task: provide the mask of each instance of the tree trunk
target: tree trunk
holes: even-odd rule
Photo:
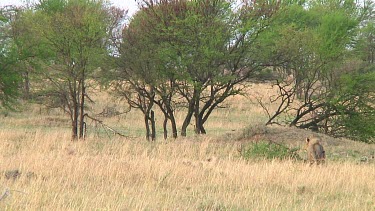
[[[168,136],[167,127],[168,118],[166,114],[164,114],[163,128],[164,134],[164,139],[166,140]]]
[[[78,115],[77,111],[79,109],[75,107],[73,112],[72,121],[72,136],[71,140],[74,141],[76,141],[78,137]]]
[[[206,131],[204,127],[204,122],[200,116],[198,117],[199,121],[198,119],[197,124],[199,124],[197,127],[197,128],[199,131],[198,135],[199,134],[206,134]]]
[[[155,111],[151,110],[151,140],[154,141],[156,140],[156,130],[155,119],[154,112]]]
[[[144,116],[144,120],[146,131],[146,140],[149,141],[150,141],[151,134],[150,133],[149,118],[148,114],[145,114]]]
[[[77,119],[76,119],[72,121],[72,134],[71,141],[76,141],[78,137],[78,128]]]
[[[73,141],[77,140],[78,136],[78,124],[79,108],[77,100],[77,96],[75,90],[72,94],[73,106],[72,123],[72,141]]]
[[[187,135],[187,128],[191,121],[191,119],[194,113],[194,101],[190,101],[192,102],[189,102],[189,106],[188,111],[182,126],[181,131],[181,136],[186,137]]]
[[[86,138],[84,137],[85,125],[84,118],[85,114],[84,112],[85,94],[85,86],[84,79],[81,80],[81,85],[80,90],[81,88],[81,93],[80,108],[79,119],[80,117],[79,126],[80,126],[79,131],[79,138]],[[84,72],[83,73],[84,75]]]
[[[207,101],[201,110],[198,116],[199,120],[199,129],[201,134],[206,134],[206,131],[204,127],[205,122],[206,122],[213,111],[217,106],[225,100],[228,95],[229,97],[228,92],[230,91],[231,87],[227,87],[227,88],[220,98],[215,101],[214,100],[213,95],[211,99],[212,100]]]
[[[196,134],[200,134],[201,133],[200,126],[201,125],[199,115],[199,98],[198,96],[195,100],[194,112],[195,122],[195,132]]]
[[[175,140],[178,136],[177,127],[175,119],[173,113],[172,116],[170,116],[171,125],[172,129],[172,134],[174,139],[175,137]]]
[[[173,110],[169,103],[167,104],[166,105],[167,118],[170,120],[171,123],[172,133],[173,138],[177,138],[178,134],[177,129],[176,121],[175,119]],[[170,102],[169,100],[168,102]]]

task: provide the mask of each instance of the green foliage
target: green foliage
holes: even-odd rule
[[[10,106],[15,104],[15,100],[19,95],[19,87],[18,87],[21,80],[20,74],[15,67],[16,67],[16,60],[17,56],[12,48],[10,51],[6,52],[6,55],[0,55],[0,103],[1,103],[0,107],[12,108]]]
[[[375,2],[371,1],[366,1],[366,5],[367,5],[362,11],[363,19],[361,23],[361,27],[358,34],[358,38],[356,43],[355,44],[355,54],[361,59],[364,61],[374,64],[375,62],[375,38],[374,40],[375,34],[375,16],[373,15],[375,11]]]
[[[367,142],[372,142],[374,135],[374,104],[374,85],[373,71],[365,71],[372,65],[367,63],[367,67],[360,59],[370,63],[374,61],[372,20],[370,16],[366,20],[361,13],[363,9],[350,0],[344,1],[335,0],[321,1],[309,1],[304,5],[292,3],[282,5],[270,27],[257,42],[259,54],[266,64],[270,64],[279,76],[279,80],[283,85],[294,86],[289,90],[280,91],[279,99],[289,99],[288,104],[280,105],[279,110],[275,112],[275,116],[271,115],[268,122],[277,123],[285,120],[276,119],[287,113],[291,118],[286,120],[286,124],[303,128],[314,128],[336,136],[343,136]],[[297,98],[298,103],[294,103]]]
[[[200,86],[207,81],[208,75],[217,76],[220,69],[217,67],[224,56],[225,46],[229,41],[229,29],[223,18],[228,17],[229,5],[226,1],[218,1],[212,5],[198,1],[188,1],[174,2],[170,2],[156,5],[149,9],[140,10],[133,18],[128,27],[124,29],[125,38],[122,47],[124,60],[128,60],[127,65],[133,69],[133,74],[139,75],[141,80],[152,80],[176,78],[190,82]],[[205,6],[213,10],[206,13],[204,10]],[[150,65],[145,66],[144,61]]]
[[[367,71],[353,74],[347,74],[342,76],[339,83],[340,87],[336,87],[335,93],[335,97],[331,99],[330,106],[335,108],[341,114],[335,121],[335,130],[339,130],[338,135],[349,137],[353,139],[369,143],[375,142],[375,89],[375,69],[373,67],[362,71]]]
[[[87,89],[91,88],[89,79],[95,78],[95,72],[100,66],[104,64],[104,60],[109,57],[110,51],[109,40],[114,27],[121,21],[121,14],[118,9],[108,7],[106,1],[96,0],[40,0],[38,4],[34,8],[30,8],[20,12],[17,16],[15,23],[13,24],[15,43],[19,49],[19,63],[23,63],[28,79],[32,78],[32,89],[37,97],[36,100],[50,107],[55,107],[62,108],[69,115],[72,122],[72,137],[74,140],[77,136],[77,129],[79,124],[79,133],[80,139],[83,135],[84,121],[87,98],[89,98]],[[119,16],[116,18],[112,17],[115,14]]]
[[[373,111],[372,113],[364,114],[357,114],[351,115],[346,118],[342,119],[344,125],[346,129],[346,137],[349,137],[355,140],[357,140],[368,143],[375,143],[375,124],[374,126],[375,118],[375,114]]]
[[[335,0],[321,2],[317,1],[310,1],[308,6],[299,4],[288,4],[283,6],[274,17],[270,27],[259,40],[260,47],[259,51],[264,54],[268,54],[268,59],[274,60],[271,62],[281,62],[288,63],[294,69],[304,71],[305,68],[314,69],[312,65],[321,66],[321,63],[329,64],[343,56],[343,53],[355,35],[355,30],[359,23],[359,18],[355,16],[356,11],[354,4],[350,6],[342,6],[340,2]]]
[[[67,3],[67,1],[65,0],[39,0],[39,4],[37,5],[37,9],[40,10],[44,11],[51,14],[58,12],[62,12]]]
[[[10,24],[9,26],[9,21],[4,15],[0,14],[0,107],[11,108],[15,108],[11,106],[15,104],[15,100],[19,95],[19,91],[18,87],[21,80],[20,74],[17,69],[17,61],[18,57],[17,53],[17,49],[14,43],[14,40],[10,38],[9,30]]]
[[[62,90],[72,85],[73,81],[85,80],[93,77],[93,71],[101,65],[103,60],[108,56],[108,50],[106,42],[109,35],[107,31],[109,27],[109,15],[102,1],[74,0],[70,1],[52,0],[42,0],[36,7],[35,11],[27,10],[20,14],[18,19],[14,26],[18,31],[17,44],[24,47],[21,52],[24,58],[32,57],[32,65],[37,76],[43,77],[42,89],[46,83],[45,79],[51,83],[49,88],[52,88],[51,92],[68,92],[68,90]]]
[[[358,20],[354,19],[347,14],[343,11],[337,10],[339,11],[332,12],[332,11],[326,14],[321,17],[321,24],[316,29],[319,36],[321,45],[319,50],[323,58],[330,59],[334,59],[340,57],[351,40],[355,34],[353,33],[355,28],[358,26]]]
[[[212,110],[228,96],[233,95],[238,92],[233,87],[236,75],[223,73],[233,55],[229,55],[228,47],[233,40],[233,34],[236,30],[232,18],[233,13],[230,2],[223,0],[218,1],[165,1],[159,2],[155,1],[153,5],[143,8],[135,15],[129,24],[123,31],[123,42],[121,46],[121,58],[122,62],[120,76],[134,86],[138,86],[139,94],[144,95],[144,90],[148,91],[147,98],[153,98],[162,110],[167,110],[171,119],[173,118],[173,111],[179,106],[185,106],[189,108],[185,125],[189,123],[194,111],[196,119],[201,118],[201,129]],[[177,94],[182,98],[183,102],[175,103]],[[206,111],[207,117],[203,117]]]
[[[289,159],[301,160],[300,156],[297,153],[298,149],[296,148],[290,149],[284,145],[271,142],[267,142],[261,141],[262,142],[253,143],[251,144],[241,152],[242,157],[246,159],[278,159],[282,160]]]
[[[3,22],[7,22],[7,18],[5,17],[1,14],[0,15],[0,22],[2,26]]]

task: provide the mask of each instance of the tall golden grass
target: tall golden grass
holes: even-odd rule
[[[70,142],[69,120],[64,115],[55,111],[47,113],[36,108],[21,113],[11,114],[0,120],[0,210],[375,210],[375,182],[374,177],[375,167],[374,163],[359,163],[342,159],[334,162],[331,150],[342,147],[349,151],[352,145],[347,140],[345,146],[337,142],[327,147],[328,163],[324,166],[311,166],[301,161],[281,161],[275,160],[245,161],[238,152],[240,142],[224,137],[228,132],[237,133],[250,124],[264,120],[264,116],[261,109],[247,98],[236,97],[229,101],[227,108],[214,112],[211,120],[207,125],[207,130],[212,135],[194,136],[165,141],[159,140],[155,143],[146,142],[143,137],[143,119],[138,112],[106,119],[106,123],[117,128],[124,128],[125,133],[136,138],[129,138],[97,136],[92,132],[85,141]],[[102,100],[99,108],[94,108],[99,112],[107,103]],[[5,176],[16,169],[21,175]],[[354,144],[357,149],[369,146]],[[183,116],[177,113],[178,121],[182,121]],[[95,129],[92,123],[88,123],[91,131]],[[163,120],[158,116],[158,122]]]
[[[0,133],[1,172],[18,169],[21,173],[19,177],[7,179],[3,174],[0,181],[2,191],[9,190],[10,195],[0,201],[0,210],[371,210],[375,209],[374,199],[375,195],[374,164],[359,165],[352,162],[330,162],[325,166],[310,166],[302,162],[288,161],[245,161],[239,156],[237,144],[232,142],[217,142],[207,137],[196,140],[178,140],[166,143],[149,143],[137,140],[117,139],[106,141],[94,139],[73,143],[69,141],[70,133],[36,131],[35,133],[4,131]]]

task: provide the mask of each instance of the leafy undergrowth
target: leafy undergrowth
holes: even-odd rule
[[[269,142],[261,141],[259,142],[255,142],[251,143],[241,151],[241,154],[243,158],[248,159],[266,159],[271,160],[275,159],[284,160],[302,160],[302,159],[298,153],[299,149],[300,148],[291,148],[291,149],[284,145],[273,142]]]

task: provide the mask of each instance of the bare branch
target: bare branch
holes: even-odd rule
[[[132,138],[121,133],[109,126],[105,124],[102,120],[92,117],[87,114],[85,114],[85,118],[86,117],[98,123],[104,127],[105,128],[109,130],[115,134],[123,137],[130,138]]]

